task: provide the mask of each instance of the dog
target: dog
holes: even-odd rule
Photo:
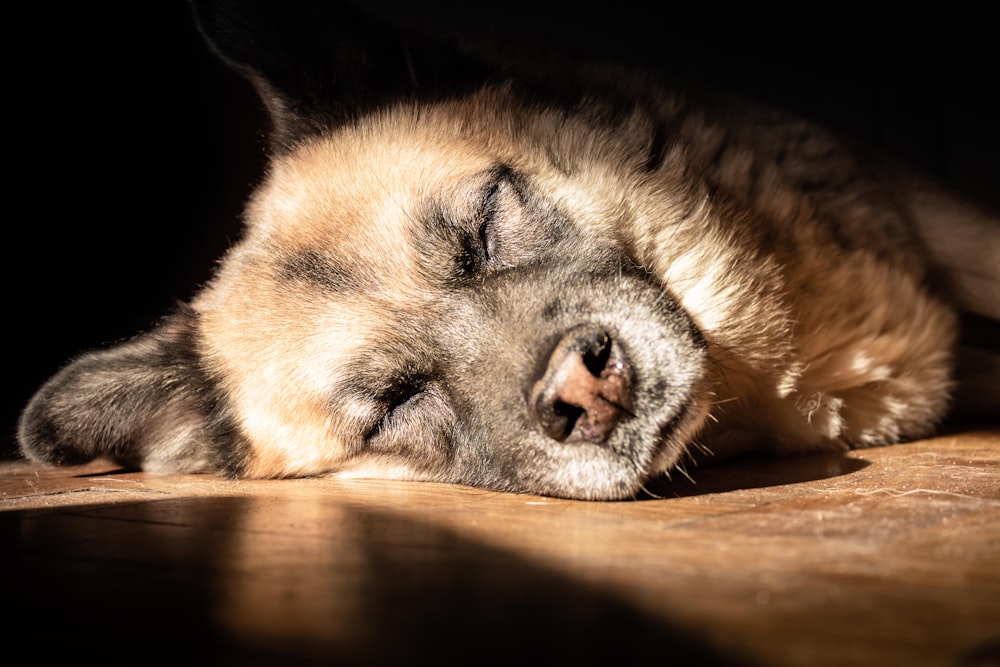
[[[751,452],[792,453],[884,445],[931,435],[956,403],[986,412],[999,407],[995,354],[963,379],[959,315],[1000,320],[1000,220],[898,166],[863,155],[807,121],[708,91],[674,88],[646,74],[608,66],[552,67],[409,31],[353,8],[323,3],[195,2],[193,14],[212,51],[252,83],[271,119],[268,172],[245,208],[245,229],[201,291],[145,334],[75,358],[40,388],[21,414],[17,437],[26,458],[63,466],[103,457],[148,471],[211,473],[235,479],[334,475],[457,483],[500,491],[592,500],[630,499],[673,472]]]

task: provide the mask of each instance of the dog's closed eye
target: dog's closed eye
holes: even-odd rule
[[[463,234],[461,241],[461,248],[457,259],[460,272],[465,276],[477,275],[498,258],[497,217],[501,210],[501,183],[495,180],[485,188],[477,209],[474,222],[478,223],[474,233]]]
[[[379,400],[378,407],[364,437],[365,447],[371,453],[416,458],[424,463],[431,464],[447,454],[451,446],[451,433],[454,423],[454,415],[442,390],[430,382],[407,382],[397,386]]]
[[[486,192],[482,209],[482,218],[479,228],[478,236],[484,262],[488,262],[497,256],[496,218],[499,206],[497,200],[500,187],[499,183],[493,183]]]
[[[406,419],[407,413],[413,411],[426,393],[422,385],[416,382],[406,382],[394,386],[379,397],[376,402],[379,407],[374,423],[365,435],[365,440],[369,442],[398,425]]]

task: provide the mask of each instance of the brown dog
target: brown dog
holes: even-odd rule
[[[25,455],[63,465],[103,456],[152,471],[211,471],[233,477],[279,477],[328,474],[445,481],[503,490],[592,499],[631,498],[650,480],[687,464],[756,449],[787,452],[878,445],[928,435],[947,412],[954,385],[957,308],[1000,319],[1000,223],[901,171],[858,157],[818,128],[776,112],[664,88],[648,77],[600,68],[538,73],[415,36],[405,52],[396,30],[346,9],[328,17],[328,3],[212,3],[196,10],[200,26],[218,54],[253,82],[274,121],[268,176],[248,204],[245,235],[222,260],[211,284],[154,330],[121,345],[80,356],[41,388],[22,415],[18,434]],[[1000,406],[991,375],[969,393],[987,407]]]

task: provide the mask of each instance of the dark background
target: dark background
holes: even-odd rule
[[[263,169],[265,120],[250,87],[219,63],[202,44],[184,2],[37,4],[36,9],[5,10],[7,143],[5,250],[7,372],[4,384],[1,454],[13,453],[16,416],[37,386],[72,356],[84,350],[126,338],[150,326],[177,299],[188,299],[209,276],[214,262],[240,233],[239,216],[243,201]],[[994,98],[1000,62],[1000,35],[985,8],[974,13],[952,13],[935,6],[897,16],[869,4],[864,12],[814,4],[788,15],[776,10],[716,7],[679,12],[671,5],[619,2],[601,8],[582,4],[490,4],[476,10],[432,3],[419,10],[407,9],[405,19],[474,35],[486,33],[526,45],[542,43],[570,53],[604,55],[664,67],[794,109],[906,159],[993,207],[1000,205],[1000,171],[995,158],[1000,148],[1000,107]]]

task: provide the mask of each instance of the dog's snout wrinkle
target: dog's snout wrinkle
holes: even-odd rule
[[[620,350],[601,327],[583,325],[568,332],[554,348],[542,377],[533,388],[530,401],[532,413],[541,431],[556,441],[576,441],[600,444],[605,442],[616,425],[625,416],[631,414],[632,392],[632,371]]]

